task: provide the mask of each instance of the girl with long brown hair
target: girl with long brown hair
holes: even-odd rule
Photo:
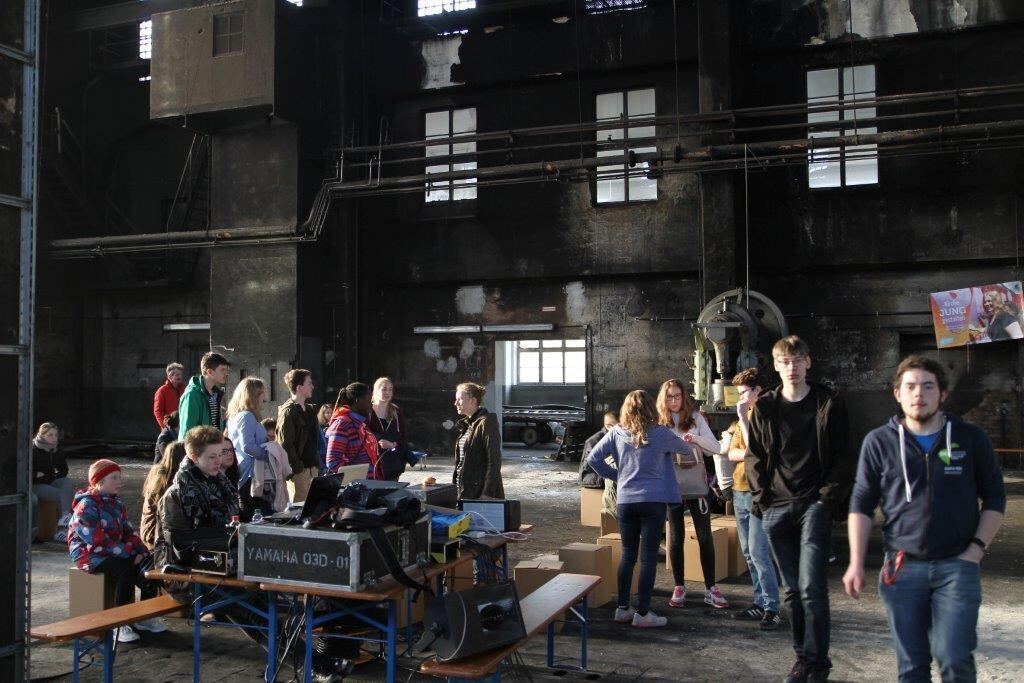
[[[656,573],[658,553],[667,505],[676,505],[681,501],[673,470],[673,453],[691,453],[693,447],[666,427],[659,425],[655,404],[645,390],[634,390],[627,395],[620,410],[620,423],[612,428],[593,448],[587,458],[588,465],[601,476],[617,482],[617,502],[616,511],[622,539],[622,556],[617,575],[618,596],[614,619],[617,623],[632,623],[634,627],[647,628],[664,626],[668,620],[649,610]],[[638,556],[641,565],[636,610],[630,606],[630,587]],[[604,461],[610,455],[614,461],[615,468]]]
[[[685,511],[689,508],[700,550],[701,566],[705,584],[704,602],[718,609],[727,608],[729,604],[715,583],[714,571],[715,563],[715,552],[711,534],[710,511],[705,492],[705,496],[683,497],[682,502],[668,507],[669,535],[668,551],[675,583],[673,594],[668,603],[670,607],[680,608],[685,605],[684,555]],[[675,463],[675,468],[697,468],[702,476],[706,473],[702,452],[718,453],[719,443],[703,415],[697,411],[681,380],[671,379],[662,384],[657,399],[658,422],[695,447],[696,460]],[[673,480],[682,473],[674,470]]]
[[[183,442],[171,442],[164,450],[160,461],[151,467],[143,485],[142,494],[142,510],[140,526],[140,535],[144,543],[150,550],[154,549],[158,540],[161,536],[159,526],[159,503],[165,492],[173,484],[174,478],[185,456],[185,446]]]

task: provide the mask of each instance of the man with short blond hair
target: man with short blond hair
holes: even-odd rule
[[[764,393],[756,403],[750,421],[745,468],[752,495],[752,514],[760,516],[785,588],[785,601],[797,659],[785,681],[792,683],[827,680],[832,666],[829,658],[830,620],[827,568],[831,552],[833,515],[842,513],[852,476],[854,461],[845,401],[835,390],[806,380],[812,362],[807,344],[795,335],[778,340],[772,350],[774,367],[781,377],[781,385]]]

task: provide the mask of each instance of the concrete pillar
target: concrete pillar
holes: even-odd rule
[[[716,172],[700,174],[700,183],[703,205],[705,263],[703,300],[707,300],[724,291],[732,288],[742,281],[743,255],[742,229],[743,225],[742,203],[736,204],[737,187],[742,192],[742,173]],[[698,96],[700,113],[709,113],[733,108],[732,71],[733,30],[730,3],[726,0],[698,0]],[[701,144],[708,145],[734,141],[731,135],[712,135],[704,136]]]

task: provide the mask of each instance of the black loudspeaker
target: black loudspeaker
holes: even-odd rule
[[[466,657],[516,642],[525,637],[525,629],[516,589],[511,581],[457,592],[449,592],[428,602],[426,606],[424,622],[427,631],[421,641],[423,647],[431,647],[439,661],[447,661]]]

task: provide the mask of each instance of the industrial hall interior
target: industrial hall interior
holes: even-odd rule
[[[1013,0],[0,0],[0,384],[0,583],[0,680],[67,681],[781,681],[1024,681],[1020,619],[1024,596],[1024,219],[1024,3]]]

